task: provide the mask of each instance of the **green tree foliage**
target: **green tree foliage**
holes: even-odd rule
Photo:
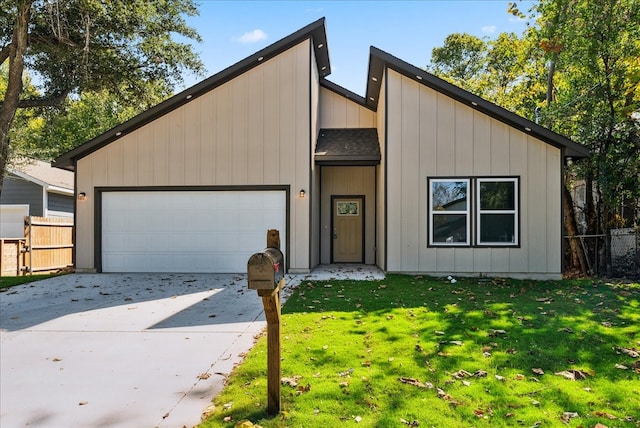
[[[569,173],[584,179],[587,184],[585,208],[586,234],[607,233],[611,227],[628,225],[617,214],[624,201],[637,201],[640,197],[640,38],[640,0],[541,0],[527,13],[531,24],[521,38],[511,34],[500,34],[495,40],[483,40],[484,48],[478,47],[477,41],[462,49],[447,38],[443,47],[434,49],[430,70],[493,102],[540,123],[589,147],[593,156],[574,165]],[[484,53],[473,57],[481,62],[473,68],[475,74],[467,80],[461,79],[455,61],[464,69],[470,56],[455,53],[470,51]],[[520,17],[526,17],[515,2],[509,5],[509,12]],[[443,55],[441,50],[452,50],[451,55]]]
[[[14,0],[0,3],[0,64],[8,63],[7,82],[0,107],[0,138],[2,145],[0,156],[0,173],[3,177],[9,151],[10,129],[19,108],[62,106],[71,98],[78,99],[86,92],[115,95],[123,106],[154,101],[158,94],[168,94],[186,71],[201,73],[203,66],[189,44],[188,39],[200,41],[198,33],[186,24],[184,17],[194,15],[198,12],[193,0],[112,0],[107,2],[98,0]],[[37,77],[39,94],[25,93],[22,77],[25,70]],[[157,91],[150,95],[148,82],[152,82]]]
[[[20,145],[19,150],[23,153],[27,153],[32,157],[43,159],[53,159],[61,154],[74,148],[159,103],[167,96],[162,85],[158,86],[148,82],[148,90],[143,100],[137,100],[123,101],[121,95],[104,90],[98,91],[85,91],[76,99],[67,99],[61,107],[44,109],[39,116],[39,126],[15,140]]]

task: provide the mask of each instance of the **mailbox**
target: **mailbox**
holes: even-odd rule
[[[253,254],[248,260],[247,267],[248,285],[249,289],[262,290],[274,290],[284,275],[284,260],[282,252],[276,248],[267,248],[261,252]]]

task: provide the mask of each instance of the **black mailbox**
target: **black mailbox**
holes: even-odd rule
[[[258,290],[274,290],[284,275],[284,260],[282,252],[276,248],[267,248],[261,252],[253,254],[249,259],[247,265],[248,288]]]

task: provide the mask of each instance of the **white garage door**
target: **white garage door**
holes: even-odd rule
[[[286,195],[285,191],[144,191],[140,192],[104,192],[102,196],[102,272],[210,272],[233,273],[246,272],[247,258],[266,247],[266,230],[276,229],[280,230],[281,248],[285,253]]]

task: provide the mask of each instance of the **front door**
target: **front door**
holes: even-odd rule
[[[332,196],[332,263],[364,263],[364,196]]]

